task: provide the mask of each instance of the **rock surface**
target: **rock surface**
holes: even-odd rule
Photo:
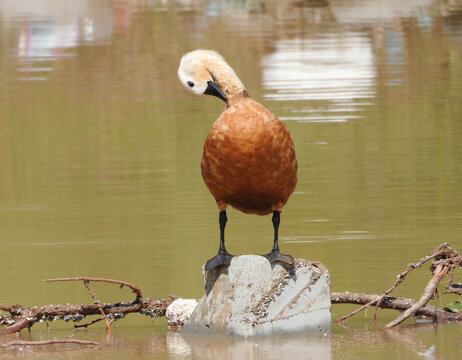
[[[197,306],[199,301],[195,299],[188,299],[178,298],[169,305],[166,310],[166,316],[169,326],[182,327],[191,316]]]
[[[261,256],[253,255],[234,256],[229,267],[219,267],[207,272],[203,271],[206,293],[182,330],[183,333],[192,333],[234,335],[245,337],[288,334],[306,332],[329,332],[331,316],[330,311],[330,279],[328,271],[322,264],[301,259],[296,259],[293,267],[280,264],[271,265],[267,259]]]

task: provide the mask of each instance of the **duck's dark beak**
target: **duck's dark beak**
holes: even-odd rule
[[[208,85],[204,93],[204,94],[211,95],[215,96],[219,98],[225,102],[227,101],[227,97],[226,96],[217,84],[212,81],[208,80],[207,83]]]

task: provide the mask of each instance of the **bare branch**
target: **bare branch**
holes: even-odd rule
[[[83,281],[84,285],[89,292],[94,301],[95,305],[97,305],[101,314],[102,314],[104,320],[106,324],[106,329],[109,336],[111,331],[110,329],[110,325],[106,316],[99,300],[96,295],[91,289],[89,285],[89,281],[87,280],[85,280]]]
[[[462,284],[460,283],[455,283],[448,285],[444,293],[451,293],[459,295],[462,295]]]
[[[427,304],[429,300],[433,297],[437,290],[437,288],[440,282],[448,272],[451,267],[443,264],[439,264],[435,270],[434,275],[427,285],[421,298],[414,304],[402,314],[394,320],[386,325],[385,329],[393,327],[399,324],[415,313],[418,310]]]
[[[374,320],[375,322],[377,307],[378,309],[377,303],[378,304],[399,285],[402,283],[410,271],[414,269],[419,268],[425,263],[430,260],[438,257],[452,250],[446,242],[436,249],[429,255],[423,258],[418,262],[409,264],[405,271],[397,275],[397,279],[393,285],[380,296],[380,298],[372,300],[371,302],[365,304],[361,307],[346,315],[334,321],[339,322],[344,320],[358,313],[372,305],[376,305],[374,316]]]
[[[48,305],[39,307],[23,308],[19,306],[11,307],[10,310],[14,312],[14,318],[9,318],[17,322],[27,318],[30,322],[26,325],[30,326],[36,322],[41,321],[52,321],[60,319],[66,321],[79,321],[88,316],[101,314],[99,308],[96,304],[70,305]],[[160,299],[144,298],[137,302],[124,302],[113,304],[100,304],[109,319],[117,318],[121,318],[130,313],[138,313],[149,316],[153,318],[164,316],[166,309],[175,298]],[[17,331],[21,330],[25,327],[18,327]],[[7,328],[0,331],[4,332]]]
[[[374,302],[378,302],[380,308],[396,310],[401,311],[405,311],[415,304],[415,300],[407,298],[388,296],[384,297],[380,301],[381,295],[349,292],[333,292],[331,295],[331,304],[355,304],[360,305]],[[436,320],[451,321],[455,321],[462,320],[462,313],[453,313],[439,309],[433,306],[427,305],[416,311],[416,315],[427,316],[427,317],[436,318]]]
[[[74,329],[81,328],[87,328],[89,326],[106,319],[106,317],[101,317],[97,319],[95,319],[89,322],[84,324],[74,325]]]
[[[28,318],[23,318],[19,320],[14,324],[4,329],[0,330],[0,335],[10,334],[13,333],[18,332],[25,328],[25,327],[29,325],[30,321]]]
[[[103,344],[97,342],[91,341],[72,339],[52,339],[54,340],[36,341],[16,341],[3,344],[0,344],[0,348],[5,348],[15,346],[38,346],[54,344],[68,344],[91,345],[101,345]]]
[[[121,281],[112,279],[100,278],[78,277],[74,277],[72,278],[62,278],[46,279],[42,281],[46,282],[69,281],[77,281],[100,282],[112,283],[116,284],[121,285],[121,289],[124,285],[125,286],[131,289],[136,295],[136,300],[140,300],[143,297],[140,289],[134,285],[124,281]]]

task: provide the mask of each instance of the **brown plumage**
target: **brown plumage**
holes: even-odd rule
[[[297,164],[293,142],[286,126],[267,109],[250,98],[243,85],[234,72],[218,53],[206,50],[196,50],[183,56],[178,73],[181,81],[187,88],[199,94],[210,94],[220,98],[226,102],[227,108],[214,123],[205,142],[201,166],[203,178],[209,190],[216,200],[220,213],[220,249],[218,255],[208,261],[205,268],[209,269],[221,265],[228,265],[232,256],[226,250],[224,244],[224,230],[226,223],[226,209],[228,204],[245,213],[264,215],[273,213],[273,223],[275,234],[273,250],[265,256],[272,262],[278,261],[293,264],[293,257],[279,253],[278,238],[279,214],[295,188],[297,180]]]
[[[290,196],[294,191],[297,179],[297,165],[293,143],[286,126],[268,110],[247,96],[242,96],[229,103],[227,108],[215,122],[205,142],[201,166],[203,179],[216,201],[220,210],[225,210],[227,203],[245,213],[264,215],[269,214],[273,211],[281,211]]]

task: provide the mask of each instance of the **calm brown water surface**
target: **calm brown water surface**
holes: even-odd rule
[[[30,305],[91,302],[90,297],[81,284],[42,284],[41,279],[64,276],[110,277],[135,283],[149,297],[165,297],[171,294],[199,298],[202,294],[201,265],[218,250],[218,211],[202,180],[199,169],[203,140],[224,106],[213,97],[196,97],[185,91],[175,75],[181,54],[196,48],[213,48],[224,55],[246,85],[250,94],[284,120],[293,135],[299,163],[299,183],[282,216],[281,247],[294,256],[319,260],[331,270],[333,291],[381,292],[393,282],[397,273],[445,241],[462,251],[462,2],[421,0],[395,1],[337,0],[325,1],[88,1],[30,0],[26,1],[0,0],[0,303]],[[293,353],[293,358],[334,359],[375,358],[422,359],[420,355],[435,344],[434,359],[461,358],[461,326],[406,325],[396,332],[374,331],[370,319],[361,316],[348,322],[353,328],[333,327],[332,335],[318,340],[299,337],[254,340],[222,339],[187,339],[167,331],[163,319],[152,326],[149,319],[133,315],[116,324],[108,346],[98,350],[71,347],[31,349],[21,352],[0,352],[0,357],[136,359],[153,358],[241,358],[269,359]],[[227,244],[232,254],[266,253],[272,245],[271,219],[228,211]],[[49,333],[38,324],[25,339],[69,337],[71,324],[55,323]],[[94,286],[102,301],[128,300],[132,295],[109,286]],[[418,298],[428,276],[417,275],[396,294]],[[105,341],[104,328],[98,327],[74,336]],[[333,306],[333,318],[348,312],[351,307]],[[397,314],[381,310],[379,326]],[[441,297],[441,305],[453,300],[450,296]]]

